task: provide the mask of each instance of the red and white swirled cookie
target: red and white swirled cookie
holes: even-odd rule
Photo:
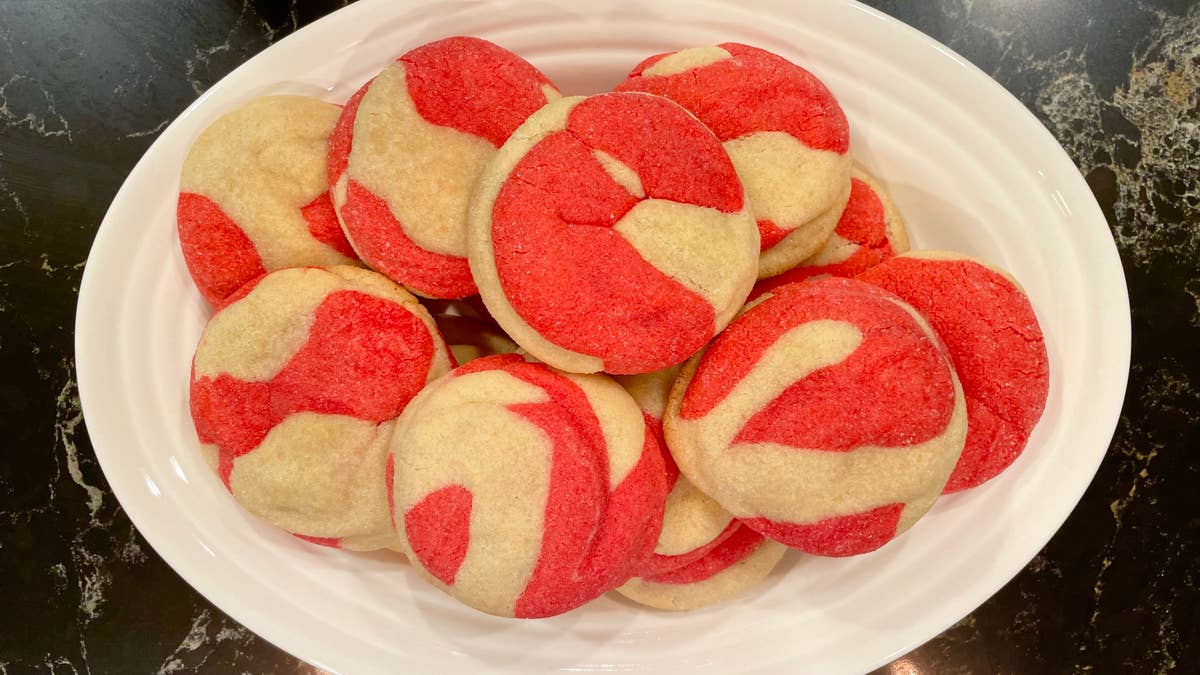
[[[529,618],[550,616],[573,609],[625,582],[654,546],[660,526],[666,489],[661,454],[636,405],[617,383],[602,375],[574,375],[510,354],[477,359],[435,382],[418,395],[399,418],[393,440],[393,514],[410,558],[438,587],[465,604],[493,615]]]
[[[738,43],[726,43],[653,56],[640,63],[616,90],[645,92],[667,96],[692,112],[719,137],[730,156],[746,189],[747,200],[761,231],[760,277],[772,276],[790,268],[817,252],[833,231],[850,192],[849,126],[840,105],[825,85],[806,70],[771,52]]]
[[[386,278],[361,268],[337,266],[328,268],[292,268],[270,273],[236,291],[220,306],[204,330],[192,364],[190,409],[199,440],[222,481],[246,510],[272,524],[316,543],[353,549],[381,548],[398,544],[388,511],[385,467],[393,420],[425,383],[450,370],[450,358],[430,316],[411,295]]]
[[[339,114],[339,106],[300,96],[269,96],[255,100],[213,122],[194,142],[183,164],[177,208],[177,226],[185,261],[194,282],[209,304],[216,305],[248,281],[269,271],[296,266],[350,264],[357,258],[343,235],[330,200],[325,174],[325,159],[329,137]]]
[[[665,435],[682,473],[748,526],[779,542],[816,555],[845,556],[872,551],[913,525],[935,502],[960,455],[966,432],[966,408],[962,391],[942,344],[923,318],[896,296],[854,279],[828,278],[787,285],[765,294],[685,367],[672,393],[665,420]]]
[[[477,292],[466,261],[466,215],[473,187],[481,171],[507,138],[531,114],[559,95],[551,83],[534,67],[516,55],[488,41],[470,37],[453,37],[426,44],[406,53],[368,82],[347,102],[329,145],[328,184],[343,227],[355,250],[367,264],[424,297],[461,298]]]
[[[788,271],[758,282],[751,294],[752,299],[773,288],[819,276],[852,277],[896,255],[910,250],[907,231],[901,215],[881,185],[856,164],[851,178],[851,195],[833,234],[816,254]]]
[[[1006,469],[1022,452],[1045,407],[1049,389],[1049,363],[1044,338],[1032,306],[1020,285],[1005,272],[957,253],[935,251],[914,251],[890,260],[861,274],[858,278],[892,292],[920,311],[943,339],[959,377],[966,397],[968,426],[965,448],[944,490],[952,492],[980,485]]]
[[[724,149],[713,134],[683,108],[665,98],[638,93],[612,93],[556,100],[532,116],[504,146],[482,175],[471,210],[468,246],[470,264],[484,302],[497,321],[518,344],[538,359],[565,371],[633,374],[657,370],[682,362],[721,330],[739,310],[757,275],[758,232],[744,204],[742,186]]]

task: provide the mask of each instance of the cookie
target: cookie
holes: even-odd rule
[[[492,43],[474,37],[453,37],[426,44],[406,53],[361,88],[346,105],[329,146],[328,182],[342,226],[355,249],[367,264],[424,297],[459,298],[477,293],[466,259],[466,219],[468,203],[479,173],[509,136],[531,114],[559,95],[551,83],[534,67],[516,55]]]
[[[1003,471],[1021,454],[1045,407],[1049,388],[1049,363],[1043,335],[1032,306],[1020,285],[1004,272],[955,252],[914,251],[890,260],[859,275],[859,279],[888,290],[908,302],[928,320],[944,342],[963,385],[967,408],[968,430],[964,451],[944,490],[952,492],[980,485]]]
[[[189,408],[201,444],[223,483],[247,511],[276,526],[318,543],[352,549],[375,549],[397,544],[388,511],[385,466],[394,419],[425,383],[450,370],[450,358],[430,316],[410,294],[382,276],[353,266],[291,268],[270,273],[236,291],[220,306],[203,331],[192,365]]]
[[[767,539],[749,527],[739,525],[737,530],[717,547],[700,559],[680,568],[655,576],[634,578],[617,589],[618,593],[640,604],[659,609],[679,611],[696,609],[724,602],[745,592],[762,582],[782,558],[787,549],[784,545]]]
[[[519,345],[540,360],[565,371],[633,374],[658,370],[683,361],[726,325],[742,304],[756,277],[758,236],[753,219],[745,209],[741,184],[722,145],[695,117],[665,98],[635,92],[560,99],[537,112],[511,137],[483,173],[471,209],[468,238],[470,267],[489,312]]]
[[[742,526],[734,519],[732,515],[682,476],[662,437],[662,420],[671,388],[681,368],[677,366],[652,373],[615,378],[629,393],[642,411],[648,427],[655,435],[663,452],[667,483],[669,490],[664,508],[662,529],[652,555],[638,569],[638,577],[653,577],[688,565],[705,556],[720,545]]]
[[[673,388],[665,419],[665,437],[683,474],[745,524],[775,540],[810,554],[845,557],[874,550],[914,524],[935,502],[961,453],[966,432],[966,408],[962,391],[942,344],[923,318],[896,296],[858,280],[827,278],[786,285],[764,295],[687,365]]]
[[[446,314],[434,314],[434,320],[458,366],[485,356],[517,352],[518,346],[493,325],[481,320],[458,315]]]
[[[909,245],[906,228],[899,212],[883,188],[860,167],[855,165],[851,181],[851,195],[833,234],[817,253],[790,270],[758,282],[751,294],[751,299],[771,289],[782,285],[820,276],[852,277],[895,255],[908,251]]]
[[[760,228],[762,256],[758,276],[766,277],[781,273],[817,252],[833,231],[850,192],[849,126],[840,105],[824,84],[806,70],[773,53],[735,42],[652,56],[638,65],[616,91],[641,91],[665,96],[683,105],[709,127],[723,143],[745,187],[748,202]]]
[[[215,306],[248,281],[269,271],[298,266],[350,264],[358,260],[343,234],[330,201],[324,172],[327,143],[339,114],[339,106],[300,96],[269,96],[255,100],[213,122],[194,142],[183,164],[177,208],[178,233],[187,268],[198,289],[208,302]]]
[[[491,614],[522,618],[544,617],[566,612],[625,582],[653,547],[660,529],[665,488],[661,452],[632,399],[614,382],[604,375],[572,375],[511,354],[477,359],[428,386],[401,415],[393,439],[393,514],[410,560],[437,586],[466,605]]]

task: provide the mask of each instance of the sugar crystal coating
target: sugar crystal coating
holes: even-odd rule
[[[497,615],[532,619],[566,612],[627,581],[653,548],[661,523],[666,488],[661,452],[635,404],[619,386],[603,375],[569,375],[513,354],[481,358],[459,368],[426,388],[402,414],[391,446],[395,467],[392,489],[394,516],[412,560],[444,591],[474,608]]]
[[[347,103],[329,146],[327,178],[337,212],[351,243],[367,264],[424,297],[461,298],[477,292],[466,261],[465,229],[468,201],[480,171],[506,139],[529,115],[559,95],[544,75],[523,59],[491,42],[471,37],[452,37],[422,45],[406,53],[365,84]]]
[[[681,104],[712,129],[727,150],[745,187],[748,201],[760,229],[762,254],[759,277],[780,273],[816,252],[833,230],[848,195],[850,169],[848,124],[844,113],[829,89],[808,71],[782,57],[762,49],[736,43],[715,45],[653,56],[639,64],[616,90],[639,91],[665,96]]]
[[[680,107],[663,98],[634,93],[563,99],[542,108],[514,135],[485,172],[473,205],[470,232],[470,262],[483,298],[492,314],[518,344],[543,361],[573,372],[639,373],[660,369],[685,360],[729,321],[742,303],[755,277],[757,234],[743,203],[741,187],[728,157],[711,132]]]
[[[189,406],[200,442],[209,448],[219,477],[248,511],[286,530],[323,543],[354,548],[378,548],[396,544],[386,503],[385,462],[394,418],[427,382],[450,370],[450,358],[429,314],[407,292],[373,272],[345,266],[326,268],[290,268],[265,275],[234,293],[209,321],[193,359]]]
[[[834,232],[817,253],[801,262],[795,267],[778,275],[758,281],[751,294],[751,299],[779,286],[820,276],[852,277],[900,253],[906,252],[909,247],[907,232],[903,219],[882,186],[857,165],[852,173],[850,198],[838,221]]]
[[[1046,404],[1049,390],[1049,364],[1044,338],[1032,306],[1020,286],[1002,272],[960,254],[922,251],[899,256],[860,274],[858,278],[896,294],[922,313],[942,338],[961,380],[967,406],[968,429],[964,451],[945,488],[949,493],[976,486],[999,474],[1019,457]]]
[[[686,366],[672,394],[666,417],[666,437],[683,474],[747,525],[780,542],[817,555],[844,556],[871,551],[912,525],[935,501],[961,452],[966,428],[966,413],[961,388],[938,337],[915,311],[891,294],[859,281],[831,278],[785,285],[765,295]]]
[[[339,106],[300,96],[269,96],[256,99],[212,123],[194,142],[183,165],[176,211],[179,237],[187,268],[202,295],[214,306],[251,279],[269,271],[298,266],[347,264],[357,261],[336,220],[324,177],[325,148],[339,113]]]

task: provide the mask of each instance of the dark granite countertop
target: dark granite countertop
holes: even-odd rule
[[[72,324],[84,261],[101,218],[125,176],[160,131],[214,81],[273,42],[341,4],[316,0],[155,2],[51,0],[0,0],[0,439],[0,673],[312,672],[224,615],[181,580],[140,537],[106,485],[87,438],[74,382]],[[894,673],[1200,672],[1200,343],[1200,3],[1189,0],[895,0],[870,3],[931,35],[978,64],[1033,110],[1073,157],[1105,212],[1124,261],[1133,307],[1133,364],[1125,408],[1107,457],[1086,495],[1058,534],[1021,574],[959,624],[885,670]]]

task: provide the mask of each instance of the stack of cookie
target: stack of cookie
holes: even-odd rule
[[[653,56],[640,63],[613,92],[564,98],[543,74],[517,55],[478,38],[454,37],[416,47],[385,67],[341,107],[301,97],[265,97],[219,119],[197,139],[183,166],[177,218],[184,258],[198,289],[215,310],[193,358],[190,405],[201,446],[221,481],[248,512],[311,543],[354,550],[394,549],[432,583],[468,606],[496,615],[531,618],[565,613],[611,590],[647,606],[684,611],[723,602],[762,582],[790,548],[812,556],[854,556],[873,551],[913,526],[942,494],[980,485],[1008,467],[1024,449],[1048,396],[1048,359],[1038,320],[1018,283],[1003,271],[955,252],[911,251],[904,221],[881,183],[852,161],[848,121],[833,95],[816,76],[776,54],[732,42]]]

